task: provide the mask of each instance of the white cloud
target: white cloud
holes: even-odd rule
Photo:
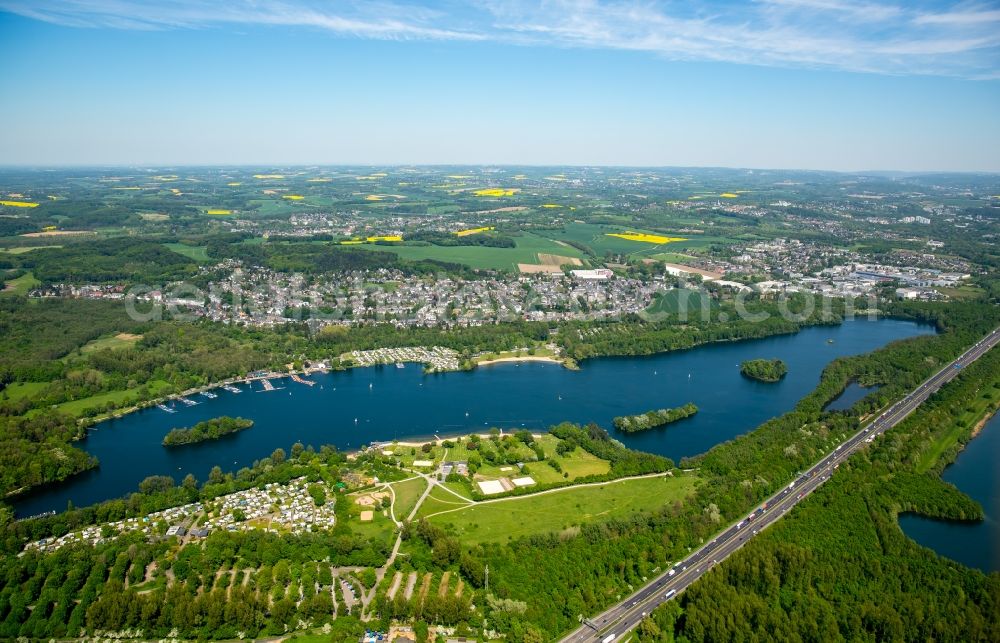
[[[774,66],[824,68],[890,74],[932,74],[982,79],[995,77],[1000,64],[1000,10],[991,5],[932,1],[882,2],[859,0],[722,0],[694,3],[677,0],[449,0],[435,8],[389,2],[293,0],[230,0],[226,2],[200,2],[196,0],[0,0],[0,9],[36,19],[69,26],[126,29],[189,29],[247,25],[263,25],[322,29],[337,35],[376,39],[483,40],[530,46],[572,47],[640,51],[675,60],[700,60]]]
[[[981,25],[985,23],[993,23],[1000,22],[1000,10],[980,9],[968,9],[939,13],[929,13],[920,15],[913,21],[917,24],[930,25]]]

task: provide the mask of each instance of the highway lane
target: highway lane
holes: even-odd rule
[[[762,530],[779,519],[790,509],[826,481],[842,461],[908,416],[923,402],[960,373],[962,368],[980,357],[1000,342],[1000,327],[978,342],[959,357],[934,374],[913,391],[889,407],[780,491],[769,498],[759,507],[625,599],[592,619],[586,619],[580,627],[562,639],[562,643],[608,643],[622,639],[650,612],[663,603],[674,598],[714,566],[737,550]]]

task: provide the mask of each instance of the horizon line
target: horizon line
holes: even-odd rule
[[[10,163],[0,162],[0,170],[18,169],[22,170],[117,169],[196,168],[348,168],[356,167],[375,168],[432,168],[436,167],[559,168],[645,169],[721,170],[766,172],[800,172],[857,175],[874,174],[924,175],[943,174],[966,175],[1000,175],[1000,169],[990,170],[916,169],[856,169],[848,170],[813,168],[732,166],[724,165],[675,165],[575,163],[499,163],[469,162],[409,163],[340,162],[320,163],[313,162],[275,163],[270,162],[252,163],[124,163]]]

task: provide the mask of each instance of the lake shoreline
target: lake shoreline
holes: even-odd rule
[[[730,339],[656,354],[600,357],[576,372],[552,368],[553,356],[500,354],[505,361],[470,378],[475,369],[465,369],[466,376],[426,377],[416,368],[325,368],[315,361],[296,373],[313,376],[314,386],[274,382],[283,389],[268,395],[238,395],[224,391],[189,408],[176,403],[177,415],[156,412],[151,401],[140,405],[151,413],[116,414],[121,421],[92,426],[86,433],[86,442],[74,444],[100,460],[99,475],[74,475],[48,488],[25,488],[10,498],[20,516],[65,506],[67,499],[80,507],[127,492],[149,472],[179,476],[186,472],[202,477],[212,464],[243,465],[292,442],[334,446],[346,454],[375,444],[389,445],[395,438],[415,446],[484,432],[495,426],[506,434],[525,429],[540,434],[563,421],[608,426],[614,417],[647,409],[693,402],[706,411],[701,421],[672,432],[667,440],[656,431],[617,437],[631,448],[677,459],[704,452],[716,443],[751,429],[770,417],[760,409],[762,394],[778,413],[809,391],[807,378],[800,377],[764,392],[748,384],[731,366],[763,349],[790,360],[800,373],[818,376],[825,364],[842,354],[861,354],[903,337],[932,333],[931,327],[909,320],[858,321],[825,329],[805,327],[797,333],[780,333],[777,337]],[[224,448],[207,443],[168,456],[161,447],[161,436],[180,421],[196,422],[220,415],[252,417],[263,432],[241,432],[240,441]],[[229,383],[291,377],[288,370],[264,372],[189,389],[188,395]],[[732,416],[735,389],[754,399],[752,410]],[[147,456],[121,460],[117,454],[124,448]],[[734,391],[722,393],[718,383],[731,380]],[[305,415],[292,420],[288,404]],[[829,336],[839,337],[836,346],[825,342]],[[176,399],[177,393],[160,399]]]

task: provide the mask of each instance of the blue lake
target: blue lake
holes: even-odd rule
[[[14,503],[18,516],[65,509],[69,501],[80,507],[135,491],[141,479],[159,473],[180,479],[190,472],[203,481],[214,464],[234,471],[295,442],[311,445],[333,444],[342,449],[357,448],[372,441],[481,431],[490,427],[542,429],[562,421],[595,422],[610,429],[612,417],[693,403],[701,409],[696,416],[665,428],[632,435],[612,433],[628,446],[674,458],[696,455],[725,440],[731,439],[790,409],[816,386],[823,367],[836,357],[869,352],[894,340],[934,332],[933,327],[897,320],[853,320],[838,326],[808,328],[796,334],[741,342],[713,344],[654,356],[586,360],[578,372],[547,363],[499,364],[465,372],[425,375],[419,365],[375,367],[312,376],[318,385],[310,387],[284,379],[275,383],[282,389],[262,393],[259,383],[237,395],[217,388],[218,399],[195,396],[197,407],[176,406],[176,414],[152,408],[97,425],[79,446],[100,459],[100,467],[60,484],[31,491]],[[254,427],[217,441],[167,450],[160,443],[170,428],[188,426],[219,415],[242,416],[256,421]],[[752,358],[780,358],[788,364],[789,374],[778,383],[763,383],[741,376],[738,364]]]
[[[900,515],[899,523],[904,532],[920,544],[933,549],[940,554],[971,567],[975,567],[987,572],[1000,571],[1000,471],[997,466],[997,460],[1000,455],[1000,413],[988,421],[979,435],[967,444],[954,463],[945,469],[942,478],[976,500],[983,506],[985,517],[981,523],[971,523],[936,520],[913,514]]]
[[[831,411],[848,410],[856,403],[880,388],[879,386],[867,387],[862,387],[856,382],[851,382],[845,390],[836,398],[827,405],[824,410]]]

